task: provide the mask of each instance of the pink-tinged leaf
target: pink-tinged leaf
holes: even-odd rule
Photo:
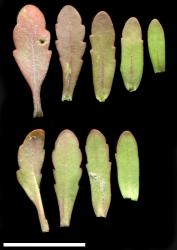
[[[37,210],[41,226],[41,230],[44,232],[48,232],[49,230],[48,222],[47,222],[44,211],[40,192],[40,183],[42,175],[41,174],[41,170],[43,163],[45,154],[44,147],[45,132],[41,129],[37,129],[29,133],[26,137],[23,143],[19,148],[18,153],[18,159],[19,169],[17,172],[17,179],[19,183],[22,187],[27,195],[31,200],[34,204]]]
[[[71,102],[76,84],[83,62],[82,57],[84,53],[86,45],[83,41],[85,34],[85,27],[81,23],[81,18],[79,14],[75,8],[69,5],[65,5],[60,12],[57,18],[56,31],[57,38],[56,45],[59,55],[63,73],[63,86],[62,101],[66,100]]]
[[[46,30],[46,26],[45,19],[42,13],[36,6],[30,5],[25,5],[20,11],[17,18],[17,23],[14,29],[13,34],[14,43],[16,48],[13,52],[14,57],[23,75],[30,87],[32,92],[34,106],[34,110],[33,117],[38,117],[43,116],[43,111],[42,111],[40,94],[41,86],[47,73],[51,57],[52,51],[48,50],[50,42],[50,33]]]

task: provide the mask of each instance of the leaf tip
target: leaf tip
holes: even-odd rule
[[[104,135],[98,130],[96,129],[92,129],[89,134],[88,137],[95,136],[96,137],[100,137],[105,139]]]
[[[67,19],[68,18],[72,18],[72,16],[76,17],[77,15],[78,21],[79,19],[81,23],[81,18],[79,12],[75,9],[77,8],[75,8],[71,5],[65,5],[60,11],[57,17],[57,23],[58,23],[60,22],[60,18],[64,18],[65,15]]]
[[[35,23],[40,23],[44,25],[45,27],[45,19],[43,14],[38,7],[34,6],[36,5],[26,4],[28,5],[23,6],[19,12],[17,18],[17,23],[24,23],[29,22],[34,24]]]
[[[33,137],[39,138],[43,140],[44,140],[45,136],[45,131],[42,129],[38,129],[31,131],[27,136],[28,139],[31,139]]]
[[[122,32],[122,38],[131,38],[129,39],[133,38],[140,39],[142,38],[142,33],[140,24],[137,18],[136,17],[132,17],[128,19],[125,24]]]
[[[92,25],[92,34],[94,34],[96,32],[100,32],[100,33],[104,32],[108,29],[113,28],[113,24],[111,19],[108,13],[104,11],[101,11],[97,13],[93,20]]]
[[[154,18],[155,19],[152,19],[149,25],[149,26],[154,25],[160,27],[162,27],[161,24],[158,19]]]
[[[72,133],[72,131],[68,129],[64,129],[59,135],[55,143],[55,147],[57,147],[59,141],[65,144],[66,142],[68,145],[68,142],[75,144],[79,147],[79,143],[78,139],[74,133],[73,131]]]
[[[119,140],[122,140],[122,138],[126,138],[127,139],[132,138],[136,139],[135,138],[132,132],[128,130],[126,130],[122,132],[119,138]]]

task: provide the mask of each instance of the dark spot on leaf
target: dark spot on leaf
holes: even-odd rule
[[[46,39],[39,39],[38,41],[40,45],[44,45],[46,41],[44,40]]]
[[[44,39],[40,39],[40,43],[42,44],[46,41]]]

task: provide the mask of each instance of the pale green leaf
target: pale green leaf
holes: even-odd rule
[[[115,55],[115,49],[114,45],[115,39],[115,33],[113,25],[111,19],[107,13],[101,10],[95,17],[92,23],[92,31],[91,29],[92,34],[90,36],[90,40],[92,48],[90,52],[91,53],[92,65],[93,80],[94,88],[96,99],[100,101],[100,102],[104,102],[108,97],[110,93],[114,76],[116,64]]]
[[[106,217],[107,215],[111,200],[111,190],[110,181],[111,163],[109,160],[109,148],[107,143],[106,145],[106,140],[103,134],[99,131],[95,129],[94,129],[92,130],[91,130],[87,138],[86,146],[87,164],[87,169],[89,177],[91,189],[92,203],[94,211],[97,217]]]
[[[153,19],[149,25],[148,32],[148,47],[150,56],[154,71],[156,73],[164,72],[165,70],[165,37],[163,29],[160,23],[157,19]]]
[[[118,141],[117,146],[116,154],[115,155],[117,164],[117,168],[118,182],[120,189],[123,198],[128,198],[132,200],[137,201],[138,200],[139,192],[139,163],[138,148],[137,143],[133,135],[130,131],[124,131],[121,135]]]
[[[140,84],[142,78],[144,61],[143,56],[143,45],[142,34],[140,25],[138,21],[135,17],[131,17],[133,18],[128,19],[123,29],[121,41],[121,64],[120,68],[125,87],[128,91],[133,92],[131,91],[136,91]]]
[[[52,154],[52,159],[54,167],[55,190],[59,206],[60,214],[60,226],[62,227],[71,225],[70,223],[72,212],[76,198],[79,188],[79,182],[82,174],[82,170],[80,167],[82,159],[82,156],[77,138],[72,131],[68,130],[63,130],[59,135],[57,139],[55,144],[55,148]]]
[[[46,220],[42,202],[39,186],[40,186],[41,177],[41,169],[43,164],[45,152],[44,149],[44,145],[45,133],[42,129],[38,129],[29,133],[26,137],[23,143],[19,148],[18,153],[18,160],[19,168],[20,168],[17,172],[17,179],[20,184],[28,196],[34,204],[36,207],[38,214],[41,226],[42,231],[44,232],[48,232],[49,228],[47,220]]]

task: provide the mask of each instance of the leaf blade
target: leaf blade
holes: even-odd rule
[[[156,73],[165,72],[165,36],[163,28],[160,23],[157,19],[153,19],[149,25],[148,30],[148,45],[149,53],[154,71]]]
[[[87,164],[86,166],[89,177],[91,190],[92,204],[95,214],[98,217],[106,217],[107,215],[111,200],[111,190],[110,181],[111,163],[109,160],[109,148],[107,143],[106,145],[106,140],[103,134],[99,131],[95,129],[94,129],[92,130],[91,130],[87,138],[86,146]]]
[[[19,148],[18,153],[18,161],[19,169],[16,173],[17,179],[19,183],[35,206],[37,210],[40,222],[42,232],[47,232],[49,231],[49,227],[44,211],[41,196],[39,187],[40,187],[41,174],[41,170],[44,159],[44,155],[45,153],[43,148],[44,146],[44,142],[45,134],[43,130],[39,129],[38,129],[29,133],[26,137],[23,143]]]
[[[115,39],[115,33],[113,25],[111,19],[107,13],[101,10],[95,17],[92,23],[92,29],[90,37],[90,40],[92,48],[90,51],[92,62],[92,66],[93,82],[95,95],[97,100],[104,102],[108,97],[110,93],[115,72],[116,65],[115,54],[115,45],[114,47]]]
[[[83,62],[82,58],[85,51],[86,45],[83,41],[85,34],[85,26],[81,24],[82,20],[77,10],[73,7],[69,5],[65,5],[59,13],[57,18],[56,31],[57,38],[56,45],[60,58],[60,62],[62,67],[63,75],[63,86],[62,101],[66,100],[71,101],[73,97],[73,93],[76,85],[77,79],[78,79]]]
[[[68,130],[63,130],[59,135],[55,143],[55,148],[52,153],[52,159],[54,168],[55,190],[59,206],[60,214],[60,227],[66,227],[70,225],[70,223],[72,212],[76,198],[79,188],[79,181],[82,175],[82,170],[80,167],[82,159],[82,156],[77,138],[72,131]]]
[[[42,111],[40,95],[41,86],[47,73],[51,57],[52,51],[48,50],[50,42],[50,33],[46,29],[45,19],[42,13],[36,6],[32,5],[25,5],[19,12],[17,18],[17,23],[13,31],[13,38],[16,49],[13,51],[13,55],[18,66],[20,70],[28,84],[32,92],[33,101],[34,109],[33,117],[38,117],[43,116],[43,111]]]
[[[115,156],[116,157],[118,182],[121,193],[124,199],[128,198],[129,199],[136,201],[138,200],[139,192],[139,163],[138,148],[136,140],[133,135],[130,131],[124,131],[120,136],[118,141],[117,144],[117,148]]]
[[[144,62],[143,55],[143,43],[142,36],[141,27],[138,21],[135,17],[132,17],[127,20],[124,27],[122,32],[121,45],[121,62],[120,69],[122,76],[125,88],[130,92],[135,91],[137,90],[140,84],[142,78]]]

